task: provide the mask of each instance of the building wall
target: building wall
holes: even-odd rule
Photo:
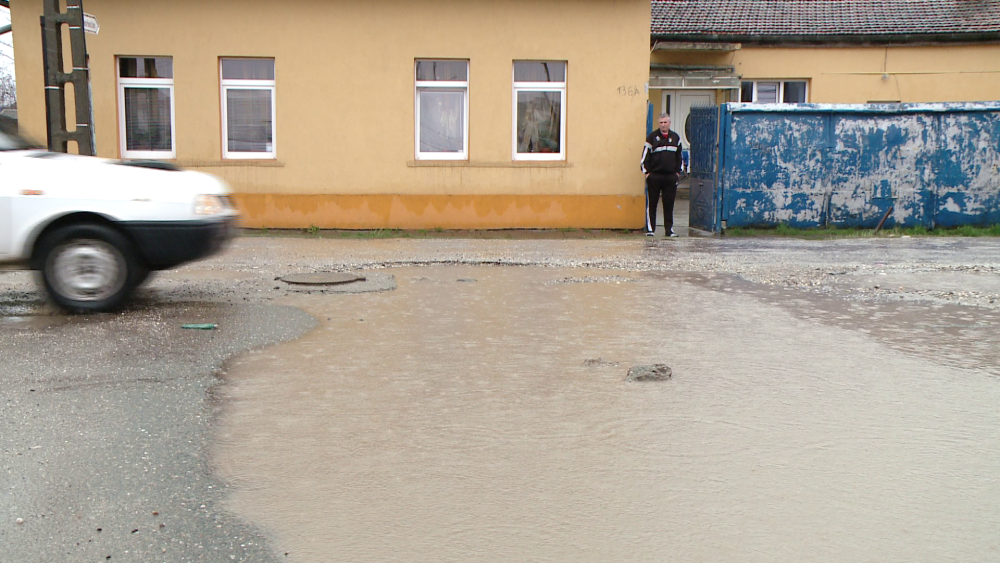
[[[991,101],[1000,99],[1000,44],[985,45],[950,45],[895,47],[805,47],[788,48],[747,46],[732,52],[686,52],[654,51],[651,56],[651,63],[732,66],[736,74],[746,80],[763,79],[805,79],[808,83],[808,101],[814,103],[864,103],[878,101],[925,102]],[[653,90],[648,99],[659,107],[659,93]]]
[[[749,49],[738,52],[734,59],[736,72],[746,78],[807,78],[810,83],[810,103],[860,103],[890,100],[904,102],[985,101],[1000,99],[1000,45],[981,46],[944,46],[801,49]]]
[[[173,57],[177,163],[223,176],[233,186],[249,227],[395,228],[640,227],[643,223],[643,178],[637,166],[645,127],[645,95],[642,88],[648,76],[649,0],[420,0],[402,3],[391,0],[200,1],[86,0],[85,10],[99,18],[100,34],[88,36],[98,156],[120,156],[115,56],[168,56]],[[276,159],[259,161],[222,160],[219,57],[274,57],[276,80]],[[458,162],[414,160],[414,59],[469,59],[469,160]],[[567,60],[566,160],[559,162],[515,162],[512,158],[512,60]],[[31,137],[46,138],[40,32],[35,32],[42,10],[41,0],[20,0],[12,5],[21,126]]]

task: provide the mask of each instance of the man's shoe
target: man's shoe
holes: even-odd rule
[[[668,236],[673,238],[679,236],[675,233],[674,233],[672,229],[671,229],[668,234]]]
[[[645,233],[645,236],[649,237],[653,237],[654,236],[654,232],[649,231]]]

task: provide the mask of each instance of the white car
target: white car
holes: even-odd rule
[[[105,311],[119,307],[152,271],[174,267],[218,252],[231,237],[238,214],[229,201],[230,190],[222,180],[207,174],[177,169],[168,164],[156,162],[130,162],[47,152],[8,130],[0,130],[0,264],[37,270],[44,290],[55,304],[71,312]]]

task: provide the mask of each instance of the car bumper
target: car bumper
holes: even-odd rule
[[[236,224],[236,217],[219,220],[164,222],[129,222],[122,224],[126,231],[136,243],[138,252],[149,268],[156,270],[170,268],[188,262],[207,257],[220,251],[233,236]]]

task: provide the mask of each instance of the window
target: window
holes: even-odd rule
[[[566,62],[515,61],[513,71],[513,119],[513,152],[515,160],[565,160]]]
[[[176,153],[174,134],[174,88],[172,66],[172,59],[168,57],[118,57],[118,84],[120,141],[121,157],[126,158],[174,158]]]
[[[766,103],[805,103],[807,99],[807,81],[742,81],[741,86],[741,102]]]
[[[416,60],[415,65],[415,142],[417,159],[459,160],[468,159],[468,78],[469,62],[462,60]]]
[[[272,159],[276,157],[275,126],[276,105],[275,100],[275,72],[273,59],[225,58],[221,60],[223,144],[223,157],[235,159]]]

